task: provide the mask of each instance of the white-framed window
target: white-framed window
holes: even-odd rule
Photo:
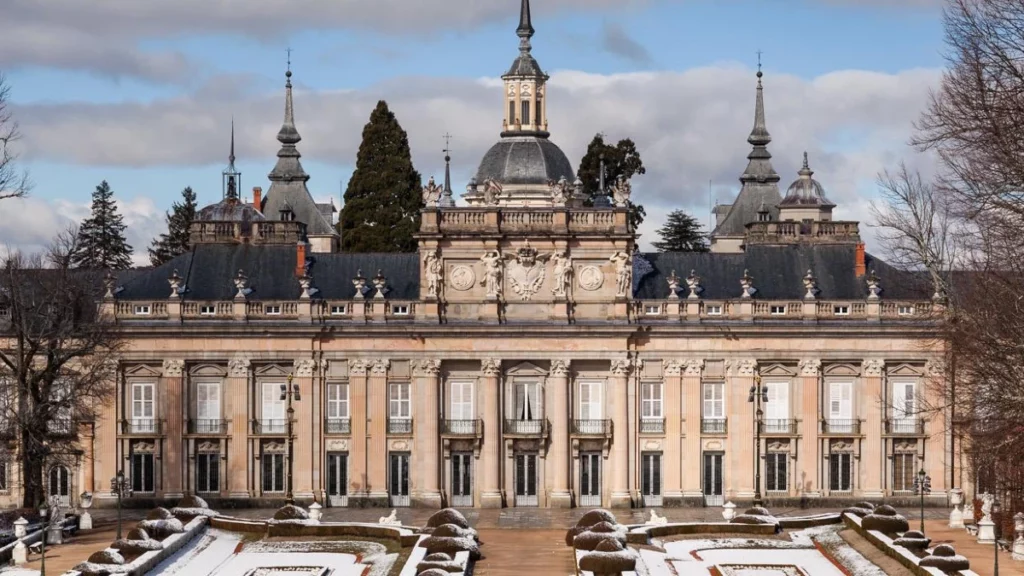
[[[216,314],[216,307],[212,305],[201,305],[200,308],[200,315],[205,316],[212,316]]]
[[[330,314],[333,316],[339,316],[347,314],[347,306],[343,305],[332,305],[330,308]]]
[[[770,305],[770,314],[775,316],[786,315],[786,305]]]
[[[644,305],[644,311],[645,315],[661,315],[661,309],[660,305]]]
[[[513,419],[524,421],[531,420],[537,420],[541,418],[540,407],[540,385],[536,382],[516,382],[514,386],[515,395]]]
[[[849,316],[849,305],[834,305],[833,308],[833,312],[835,316]]]
[[[392,315],[397,316],[402,316],[409,315],[409,305],[392,305]]]
[[[130,457],[130,479],[133,491],[139,493],[150,493],[154,492],[154,454],[150,452],[143,452],[141,453],[133,451]]]
[[[262,467],[262,492],[267,493],[284,492],[285,476],[285,454],[276,452],[272,453],[264,450],[261,457]]]
[[[135,305],[133,311],[134,309],[134,315],[151,315],[151,305]]]
[[[197,422],[196,433],[225,433],[221,428],[221,383],[217,381],[197,381],[196,386],[196,416]]]
[[[8,454],[0,455],[0,492],[9,492],[10,488],[9,481],[10,457]]]
[[[725,418],[724,403],[724,392],[725,386],[723,382],[707,382],[703,384],[703,400],[702,417],[706,420],[720,420]]]
[[[149,433],[154,432],[155,418],[155,384],[152,382],[131,382],[131,423],[132,431],[136,432]]]
[[[327,415],[328,419],[345,419],[350,417],[349,406],[349,387],[347,383],[329,383],[327,387]]]
[[[281,315],[281,305],[264,305],[264,311],[265,315]]]
[[[788,491],[788,466],[789,454],[784,452],[768,452],[765,458],[766,490],[770,492],[783,492]]]
[[[200,493],[217,493],[220,489],[220,454],[216,453],[198,453],[196,456],[196,490]]]
[[[909,492],[914,490],[914,479],[917,472],[917,458],[916,454],[910,453],[893,454],[893,491]]]
[[[897,316],[912,316],[914,313],[914,307],[911,305],[897,305]]]
[[[837,425],[843,422],[847,422],[851,421],[853,417],[852,408],[852,399],[853,383],[850,381],[832,381],[828,383],[829,389],[829,417],[830,421],[837,421]]]
[[[853,455],[850,453],[832,453],[829,458],[829,474],[830,490],[840,492],[848,492],[852,490],[852,469]]]
[[[411,408],[410,385],[408,382],[389,383],[389,418],[393,420],[403,420],[411,418]]]
[[[56,434],[67,434],[71,432],[73,427],[74,401],[72,388],[71,384],[68,380],[60,378],[53,382],[51,390],[51,401],[58,406],[53,418],[47,425],[49,432]]]
[[[261,430],[265,433],[284,433],[287,427],[286,418],[286,401],[281,398],[281,389],[284,383],[280,382],[262,382]]]
[[[598,381],[580,381],[578,385],[579,391],[579,420],[600,420],[603,418],[602,401],[602,382]]]
[[[764,383],[767,394],[768,402],[764,404],[764,431],[770,433],[790,433],[789,421],[790,415],[790,401],[789,397],[790,383],[785,380],[772,380]]]
[[[913,380],[895,380],[891,382],[892,394],[892,421],[891,432],[912,434],[916,432],[917,424],[917,382]]]
[[[641,385],[641,419],[658,419],[663,418],[663,386],[661,382],[643,382]]]
[[[707,315],[711,316],[722,315],[722,305],[706,305],[705,310]]]
[[[473,394],[474,390],[473,381],[453,381],[449,383],[450,399],[449,420],[475,420],[474,409]]]

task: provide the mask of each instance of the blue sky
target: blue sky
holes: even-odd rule
[[[308,0],[300,16],[262,0],[234,5],[245,13],[207,16],[199,2],[154,0],[155,8],[127,15],[116,0],[96,0],[97,14],[42,14],[27,0],[12,0],[14,17],[0,25],[38,45],[0,46],[0,70],[6,74],[24,135],[22,159],[34,180],[33,200],[22,207],[0,206],[0,242],[29,245],[43,241],[44,227],[12,222],[13,212],[53,211],[41,223],[80,218],[92,187],[106,178],[124,204],[137,249],[161,226],[162,214],[185,184],[194,186],[205,203],[219,199],[219,172],[225,163],[230,116],[237,118],[244,185],[268,187],[265,176],[273,164],[286,46],[293,48],[298,128],[306,139],[300,146],[314,196],[337,198],[351,170],[362,124],[378,98],[388,99],[410,134],[416,166],[427,176],[440,173],[441,133],[453,132],[457,189],[469,178],[487,145],[496,140],[501,111],[494,82],[516,55],[518,0],[482,0],[460,13],[451,6],[471,0],[421,0],[423,14],[404,14],[401,8],[379,14],[354,0],[348,13]],[[906,157],[927,171],[931,165],[903,145],[943,63],[941,15],[937,1],[628,1],[534,0],[534,55],[553,76],[550,109],[553,137],[576,163],[588,138],[598,131],[636,140],[650,172],[635,188],[652,213],[645,239],[658,214],[679,205],[706,216],[708,179],[722,201],[735,193],[747,148],[757,50],[763,50],[769,128],[783,185],[793,178],[801,149],[810,149],[819,177],[850,215],[863,218],[877,172]],[[105,8],[125,21],[94,30],[87,17],[102,18]],[[718,152],[713,162],[700,156]]]

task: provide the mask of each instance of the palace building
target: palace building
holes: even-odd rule
[[[84,440],[80,465],[50,470],[50,490],[74,502],[83,490],[107,500],[111,478],[124,469],[139,502],[173,500],[189,492],[231,506],[295,498],[331,506],[610,507],[709,505],[752,500],[759,490],[770,504],[909,497],[916,472],[923,468],[932,477],[932,498],[943,502],[961,474],[945,423],[918,410],[938,379],[946,378],[933,315],[942,304],[900,279],[898,271],[865,252],[857,223],[832,220],[833,207],[807,162],[783,195],[772,166],[761,73],[757,75],[751,150],[734,203],[718,207],[711,253],[643,253],[628,220],[629,183],[608,181],[605,194],[586,207],[571,162],[552,139],[558,127],[548,122],[547,76],[532,54],[530,1],[522,0],[518,56],[505,74],[500,133],[456,206],[450,176],[425,188],[418,254],[352,254],[340,252],[332,207],[315,203],[305,184],[289,71],[280,149],[266,196],[241,197],[241,178],[232,161],[223,175],[223,201],[202,209],[192,229],[193,249],[165,265],[110,279],[101,308],[114,317],[131,345],[120,363],[116,400]],[[1,501],[19,503],[18,472],[11,469]]]

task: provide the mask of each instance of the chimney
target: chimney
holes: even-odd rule
[[[253,205],[256,210],[261,210],[262,191],[262,187],[253,187]]]
[[[866,265],[865,244],[861,242],[856,245],[855,268],[856,277],[862,277],[867,274]]]
[[[297,253],[295,273],[296,277],[303,277],[306,273],[306,244],[300,241],[297,245]]]

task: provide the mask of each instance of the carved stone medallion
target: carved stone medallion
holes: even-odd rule
[[[465,291],[471,289],[474,285],[476,281],[476,277],[475,273],[471,267],[464,265],[454,266],[449,275],[449,281],[452,288],[461,291]]]
[[[578,281],[581,288],[588,291],[596,291],[602,287],[604,280],[604,274],[598,266],[583,266],[578,273]]]

